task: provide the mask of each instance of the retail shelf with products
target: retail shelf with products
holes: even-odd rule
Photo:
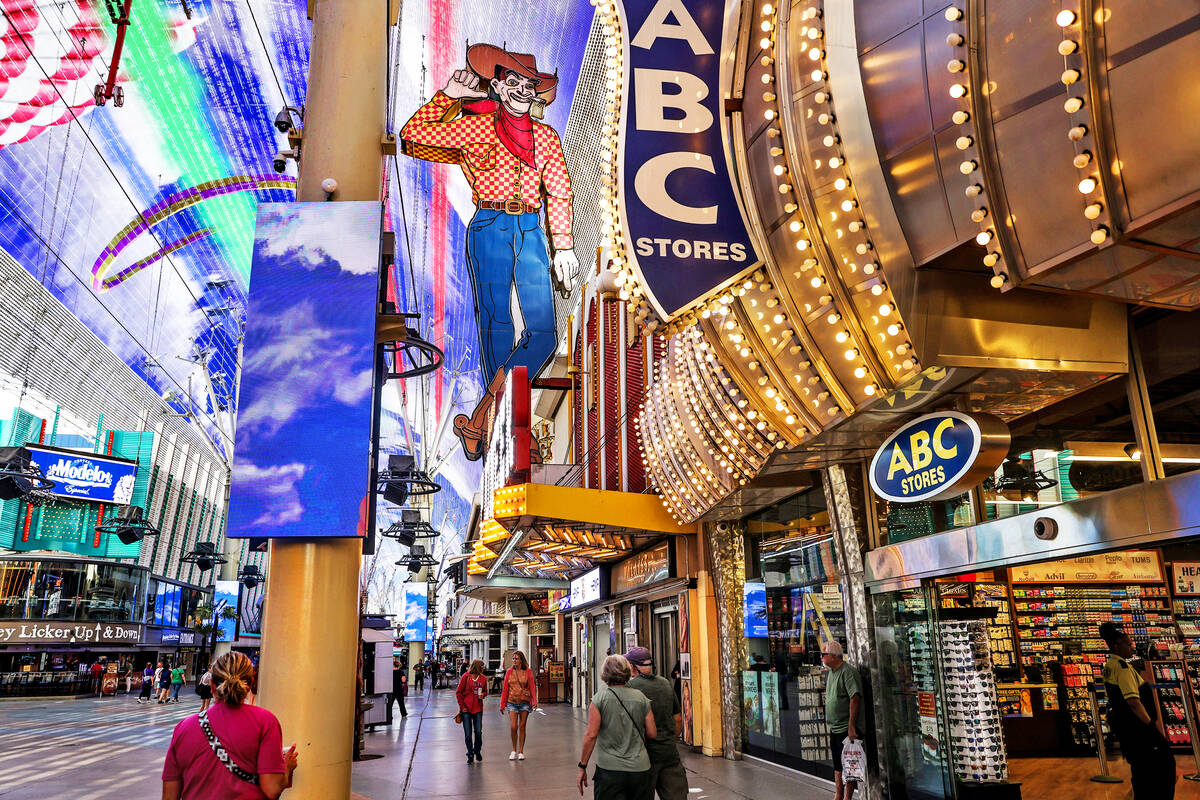
[[[1093,677],[1098,682],[1105,658],[1106,648],[1099,636],[1099,624],[1109,620],[1121,626],[1140,648],[1144,648],[1152,641],[1174,641],[1176,637],[1174,624],[1168,604],[1166,587],[1162,582],[1113,585],[1078,584],[1064,585],[1014,584],[1012,591],[1018,642],[1023,666],[1049,661],[1062,661],[1066,655],[1079,656],[1078,661],[1090,665]]]
[[[963,608],[996,609],[988,619],[988,630],[992,660],[999,677],[1003,679],[1019,677],[1013,622],[1007,584],[995,582],[978,582],[974,583],[958,582],[937,585],[939,604],[942,609],[959,609]]]
[[[829,729],[825,720],[824,706],[825,692],[825,678],[820,668],[814,668],[807,674],[802,672],[796,677],[798,714],[800,721],[800,758],[810,761],[819,762],[828,758]]]
[[[1082,660],[1081,656],[1065,656],[1062,663],[1057,665],[1056,671],[1063,698],[1063,707],[1069,715],[1071,736],[1076,746],[1094,751],[1096,747],[1096,733],[1091,710],[1090,689],[1094,684],[1102,688],[1103,684],[1093,676],[1092,664]],[[1107,703],[1103,691],[1098,694],[1097,702],[1101,712],[1101,724],[1106,738],[1110,734],[1106,716]]]
[[[1164,735],[1175,748],[1190,749],[1191,741],[1184,703],[1190,701],[1185,692],[1187,677],[1184,665],[1181,661],[1149,661],[1154,684],[1154,692],[1158,709],[1158,716]]]

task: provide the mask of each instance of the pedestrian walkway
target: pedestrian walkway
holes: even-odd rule
[[[366,759],[353,766],[354,800],[566,800],[579,797],[575,784],[586,719],[586,711],[552,704],[530,718],[525,761],[509,762],[508,719],[500,715],[495,698],[488,698],[484,720],[483,762],[467,766],[461,726],[452,722],[457,706],[451,689],[409,695],[409,717],[366,734]],[[0,800],[160,800],[160,771],[173,728],[180,719],[199,710],[199,698],[187,693],[178,705],[139,705],[126,696],[72,700],[38,699],[0,702]],[[684,752],[692,798],[707,800],[824,800],[833,794],[831,786],[764,763],[709,758]]]
[[[452,689],[413,695],[408,700],[409,716],[366,736],[366,753],[384,757],[357,763],[353,775],[353,790],[364,800],[498,800],[517,797],[521,800],[563,800],[580,796],[576,787],[577,767],[586,726],[586,711],[562,705],[546,705],[544,714],[530,715],[524,761],[508,761],[511,746],[507,718],[501,715],[494,697],[485,701],[483,762],[467,766],[462,727],[452,721],[457,707]],[[700,800],[825,800],[832,796],[832,785],[756,761],[730,761],[684,752],[683,757],[691,790],[689,797]],[[591,799],[590,785],[585,797]]]

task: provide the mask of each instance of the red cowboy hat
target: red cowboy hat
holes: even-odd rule
[[[498,67],[538,81],[537,96],[547,104],[554,101],[558,79],[556,74],[538,72],[535,57],[530,54],[511,53],[501,48],[488,44],[475,44],[467,48],[467,62],[469,67],[487,83],[494,78]]]

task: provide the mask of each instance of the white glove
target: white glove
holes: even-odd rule
[[[554,277],[559,286],[560,293],[564,298],[569,296],[575,284],[579,269],[579,263],[574,251],[570,249],[555,252],[553,263]]]
[[[460,99],[466,97],[481,98],[487,96],[487,91],[482,88],[482,83],[471,69],[460,69],[453,73],[444,90],[444,94],[453,99]]]

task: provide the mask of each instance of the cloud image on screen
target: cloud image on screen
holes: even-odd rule
[[[360,509],[370,487],[369,456],[374,404],[374,333],[378,294],[380,204],[371,202],[261,204],[256,231],[242,369],[228,532],[229,537],[343,537],[360,535]]]
[[[407,642],[426,642],[428,635],[427,609],[429,585],[423,583],[408,583],[404,585],[403,634],[403,640]]]
[[[233,642],[236,635],[236,612],[238,607],[239,581],[220,580],[215,582],[213,605],[214,615],[217,627],[216,642]],[[235,613],[234,617],[226,618],[223,612],[228,608],[233,609]]]

